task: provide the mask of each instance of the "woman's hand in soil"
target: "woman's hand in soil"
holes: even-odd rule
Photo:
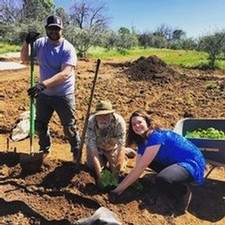
[[[116,193],[112,191],[109,193],[109,202],[113,203],[117,203],[118,199],[119,199],[119,195]]]
[[[118,196],[122,194],[123,191],[118,188],[119,186],[118,187],[111,191],[111,193],[112,193]]]

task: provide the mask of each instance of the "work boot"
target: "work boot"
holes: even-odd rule
[[[49,154],[50,156],[51,150],[50,146],[49,148],[44,148],[46,149],[40,148],[39,153],[43,154],[43,157],[47,157]]]
[[[191,201],[192,197],[192,193],[189,187],[186,193],[186,194],[183,195],[175,200],[175,206],[176,210],[182,214],[184,214],[187,210]]]
[[[71,151],[73,155],[73,161],[79,163],[79,162],[81,159],[81,151],[80,147],[81,141],[79,136],[77,132],[76,133],[75,137],[74,135],[73,138],[69,141],[71,141],[70,143],[71,147]]]

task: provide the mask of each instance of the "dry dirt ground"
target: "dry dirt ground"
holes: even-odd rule
[[[223,167],[216,167],[207,178],[203,186],[192,186],[193,197],[188,210],[185,215],[179,215],[174,208],[170,200],[160,194],[154,184],[154,175],[151,171],[147,171],[145,176],[139,180],[144,190],[140,190],[133,185],[115,202],[110,201],[109,190],[100,192],[96,189],[93,178],[85,165],[85,151],[82,158],[82,163],[79,167],[72,163],[72,156],[69,150],[69,146],[63,137],[62,129],[55,114],[50,125],[53,138],[52,153],[44,161],[39,171],[27,173],[22,170],[21,157],[22,152],[29,156],[29,138],[19,142],[12,142],[8,138],[21,113],[29,109],[29,100],[25,92],[29,86],[29,66],[23,69],[0,71],[0,209],[0,224],[5,225],[49,224],[60,225],[73,224],[73,221],[90,216],[101,206],[105,206],[114,212],[123,225],[155,224],[203,225],[213,224],[220,225],[225,224],[225,173]],[[169,67],[156,57],[152,56],[147,58],[142,57],[132,61],[119,61],[105,60],[101,62],[97,83],[91,109],[93,111],[96,102],[101,99],[110,99],[116,111],[123,115],[127,122],[132,111],[140,108],[147,110],[158,123],[165,127],[173,129],[177,121],[184,117],[205,118],[225,118],[225,98],[224,94],[225,84],[225,72],[219,71],[206,71],[186,69],[177,66]],[[80,59],[77,66],[76,91],[76,110],[79,132],[82,133],[95,72],[96,61],[92,59]],[[127,172],[132,168],[134,159],[128,159]],[[34,142],[34,150],[38,149],[36,136]],[[212,166],[207,164],[206,174]],[[38,75],[38,67],[35,65],[35,74]]]

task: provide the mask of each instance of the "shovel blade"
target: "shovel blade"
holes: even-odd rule
[[[20,164],[23,173],[33,173],[38,172],[42,169],[41,168],[43,161],[43,153],[33,153],[29,154],[25,153],[21,153],[20,156]]]
[[[0,165],[4,165],[5,164],[10,167],[17,165],[19,162],[19,154],[15,152],[1,152],[0,155]]]

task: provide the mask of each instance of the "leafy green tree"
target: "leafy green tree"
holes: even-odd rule
[[[156,36],[165,38],[168,42],[172,40],[173,39],[173,35],[174,29],[169,26],[165,24],[163,24],[156,28],[156,31],[154,32],[154,36]]]
[[[55,6],[53,1],[51,0],[23,0],[23,20],[26,24],[27,21],[27,23],[31,21],[43,21],[47,15],[51,14],[54,12],[54,8]]]
[[[188,50],[196,50],[197,48],[197,42],[196,40],[191,38],[186,38],[188,39],[184,39],[180,41],[180,45],[181,47],[179,48],[187,51]]]
[[[124,27],[121,27],[118,32],[119,37],[116,45],[118,49],[128,49],[132,47],[137,46],[138,42],[138,40],[136,34],[130,32],[130,30]]]
[[[111,50],[115,48],[116,48],[116,46],[118,42],[119,37],[117,32],[113,31],[103,31],[105,32],[101,32],[100,36],[101,34],[99,45],[107,49],[107,50]]]
[[[140,34],[137,36],[138,40],[140,46],[143,46],[145,49],[151,46],[149,44],[150,40],[149,42],[150,37],[148,33],[144,32],[146,33]]]
[[[153,47],[158,48],[167,48],[168,44],[167,40],[164,38],[166,37],[160,36],[153,34],[152,41]]]
[[[172,34],[172,40],[174,41],[178,41],[186,37],[184,36],[186,35],[184,31],[179,29],[177,29],[173,31]]]
[[[222,47],[223,59],[225,58],[225,42]],[[225,34],[225,30],[221,33]]]
[[[225,43],[225,32],[217,32],[214,34],[205,36],[199,39],[198,48],[200,51],[204,51],[208,53],[209,57],[209,68],[214,68],[216,59],[222,52],[223,54],[223,50]]]
[[[96,36],[94,31],[90,29],[84,29],[86,28],[81,29],[72,25],[69,25],[65,31],[65,36],[75,47],[77,51],[78,56],[81,57],[85,57],[88,50],[96,41]]]
[[[163,48],[167,47],[168,43],[167,45],[167,40],[159,33],[155,32],[153,33],[149,32],[145,32],[145,33],[138,35],[138,37],[139,45],[144,47],[145,48],[149,47],[158,48]]]

